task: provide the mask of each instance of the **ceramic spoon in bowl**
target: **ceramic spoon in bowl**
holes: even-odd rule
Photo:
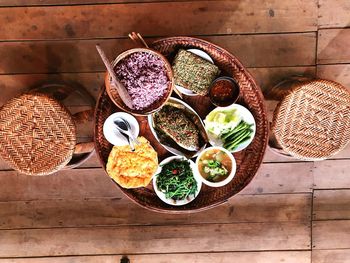
[[[120,96],[120,97],[125,104],[127,106],[131,109],[133,109],[132,99],[131,98],[128,92],[124,86],[119,80],[116,75],[113,68],[112,67],[100,45],[96,45],[96,48],[99,53],[100,56],[105,65],[110,76],[111,76],[113,85],[115,86]]]

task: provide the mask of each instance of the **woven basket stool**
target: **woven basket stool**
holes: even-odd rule
[[[30,175],[47,175],[56,172],[65,166],[72,159],[76,144],[76,128],[72,117],[66,108],[57,101],[49,96],[38,93],[28,93],[12,99],[0,108],[0,156],[14,169],[22,173]]]
[[[280,151],[285,154],[300,159],[313,161],[326,159],[342,150],[350,140],[350,94],[344,87],[337,83],[332,81],[318,79],[305,81],[298,83],[284,96],[275,109],[271,127],[272,133]]]

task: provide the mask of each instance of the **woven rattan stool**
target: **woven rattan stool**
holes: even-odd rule
[[[275,109],[271,129],[275,140],[284,154],[304,160],[323,160],[337,153],[344,148],[350,140],[350,94],[344,87],[337,83],[332,81],[318,79],[316,80],[303,81],[297,84],[284,96]]]
[[[57,171],[64,167],[71,159],[76,145],[76,130],[75,125],[69,112],[56,100],[46,95],[37,93],[31,94],[24,94],[9,101],[0,109],[0,156],[14,169],[22,173],[32,175],[46,175]]]

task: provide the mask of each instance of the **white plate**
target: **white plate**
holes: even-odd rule
[[[210,62],[210,63],[214,64],[214,62],[212,58],[205,52],[199,49],[187,49],[187,51],[192,53]],[[189,96],[197,96],[199,95],[190,90],[178,85],[175,85],[175,86],[181,93],[186,95]]]
[[[171,161],[176,159],[181,160],[186,160],[186,158],[181,156],[172,156],[163,160],[159,165],[158,169],[156,173],[153,177],[153,187],[155,192],[160,199],[164,202],[170,205],[176,206],[180,206],[185,205],[193,201],[198,195],[201,189],[202,183],[202,182],[198,176],[201,176],[197,173],[196,164],[191,160],[187,160],[190,162],[190,166],[193,172],[194,177],[197,183],[197,191],[194,196],[191,196],[190,199],[182,200],[176,200],[166,198],[164,193],[158,190],[156,184],[157,176],[161,171],[163,165]]]
[[[253,124],[254,125],[250,128],[254,131],[253,132],[250,139],[247,141],[239,145],[233,152],[237,152],[242,150],[246,148],[253,140],[255,136],[256,130],[256,124],[255,120],[253,116],[249,110],[243,106],[238,104],[232,104],[232,105],[225,107],[218,107],[213,110],[214,111],[232,109],[236,109],[238,113],[241,116],[242,120],[249,124]],[[223,144],[222,140],[215,135],[207,131],[208,136],[210,144],[214,146],[223,146]]]
[[[104,123],[103,127],[103,131],[104,135],[107,140],[107,141],[116,146],[120,146],[127,145],[128,143],[127,139],[118,131],[115,124],[114,125],[114,120],[118,117],[120,117],[124,119],[129,122],[132,130],[132,133],[136,139],[139,133],[139,125],[136,119],[136,118],[129,114],[124,112],[118,112],[109,116]]]

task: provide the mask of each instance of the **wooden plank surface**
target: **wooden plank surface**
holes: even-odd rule
[[[246,262],[253,263],[267,263],[265,262],[274,263],[311,263],[311,256],[309,251],[274,251],[272,252],[231,252],[213,253],[169,254],[138,255],[129,255],[128,257],[132,263],[152,263],[156,262],[167,263],[211,263],[215,262],[226,263],[232,263],[232,258],[237,263],[242,263]],[[88,256],[66,257],[35,258],[17,259],[0,259],[0,263],[77,263],[118,263],[123,256],[116,255],[112,256]]]
[[[319,28],[347,27],[350,26],[349,14],[350,10],[350,2],[347,0],[319,0],[318,6],[319,5],[318,11],[319,13],[318,18],[319,16],[318,22]]]
[[[338,82],[343,85],[350,90],[350,64],[337,64],[333,65],[318,65],[317,68],[317,75],[321,78],[332,80]]]
[[[350,40],[350,29],[347,28],[343,29],[329,29],[319,30],[318,33],[317,59],[318,64],[327,64],[346,63],[350,62],[350,51],[348,47],[348,44]]]
[[[312,225],[312,235],[313,249],[350,249],[350,220],[329,220],[327,221],[314,221]]]
[[[335,220],[350,219],[350,189],[339,189],[335,190],[314,190],[313,213],[313,220]]]
[[[77,0],[0,0],[0,7],[2,6],[6,7],[10,6],[10,7],[33,6],[45,6],[68,5],[83,5],[102,4],[125,3],[136,3],[159,2],[166,2],[170,0],[83,0],[85,1]],[[189,1],[187,0],[176,0],[179,1]],[[191,0],[194,1],[204,1],[202,0]],[[216,0],[211,0],[214,1]]]
[[[0,102],[0,106],[10,99],[22,93],[27,91],[33,87],[38,87],[45,83],[61,83],[63,82],[71,84],[73,87],[78,86],[83,86],[96,100],[100,91],[100,88],[103,83],[104,79],[104,72],[99,72],[95,73],[74,73],[42,74],[27,74],[5,75],[0,75],[0,87],[1,93]],[[79,100],[78,104],[70,104],[73,105],[82,105],[83,103]]]
[[[162,214],[149,211],[137,205],[132,203],[126,197],[109,199],[107,198],[83,199],[77,200],[65,199],[26,201],[0,202],[0,229],[41,228],[104,226],[137,225],[163,225],[186,224],[232,223],[261,222],[307,222],[310,220],[311,198],[311,194],[282,194],[278,195],[238,195],[232,198],[226,203],[217,208],[191,215],[187,214],[180,215]]]
[[[251,182],[246,188],[242,190],[241,194],[253,194],[276,193],[300,193],[311,192],[313,183],[312,172],[312,163],[301,162],[299,163],[279,163],[263,164],[255,177]]]
[[[291,76],[295,75],[316,76],[316,66],[294,66],[292,67],[288,66],[283,67],[275,67],[253,68],[248,68],[249,72],[253,75],[254,79],[256,80],[263,92],[265,92],[272,88],[280,82]],[[277,57],[276,62],[281,60]],[[298,54],[297,50],[294,55]],[[310,58],[309,62],[313,63]],[[293,54],[289,54],[292,56]],[[281,56],[278,57],[281,58]],[[302,62],[303,63],[306,61]]]
[[[4,257],[15,257],[19,255],[24,257],[45,256],[72,255],[148,253],[173,253],[223,251],[239,251],[290,250],[305,250],[310,248],[310,226],[306,223],[243,223],[241,224],[220,224],[172,226],[144,226],[110,227],[46,229],[6,230],[1,231],[0,240],[0,254]]]
[[[11,171],[0,171],[0,180],[2,188],[0,192],[0,201],[33,200],[37,200],[42,199],[46,200],[53,199],[60,199],[64,198],[69,200],[99,197],[120,198],[123,196],[117,187],[105,173],[102,169],[72,169],[58,172],[49,176],[30,176],[24,175]]]
[[[103,47],[107,55],[111,60],[124,50],[135,47],[132,41],[128,39],[110,39],[106,40],[100,39],[98,40],[79,40],[57,41],[21,42],[0,42],[0,54],[2,57],[2,66],[0,70],[2,74],[71,72],[89,72],[104,71],[105,68],[94,46],[98,43]],[[315,62],[316,33],[301,33],[299,34],[272,34],[256,35],[204,36],[203,39],[207,40],[219,45],[238,57],[246,67],[263,67],[280,66],[303,65],[313,65]],[[152,42],[154,38],[148,41]],[[20,65],[17,61],[21,61]]]
[[[63,82],[71,84],[73,86],[83,86],[96,100],[99,94],[101,86],[104,81],[104,71],[99,72],[75,73],[30,74],[0,75],[0,88],[2,92],[0,99],[0,106],[10,99],[28,90],[33,87],[37,87],[45,83],[59,83]],[[281,81],[286,78],[293,75],[303,75],[303,74],[312,76],[315,75],[315,66],[310,67],[279,67],[257,68],[250,68],[248,69],[256,80],[258,84],[265,92]],[[271,106],[271,115],[275,106]],[[267,106],[270,106],[268,101],[266,101]],[[80,100],[79,105],[83,104]],[[349,85],[350,83],[350,77],[349,79]],[[78,104],[71,104],[74,105],[78,105]]]
[[[77,169],[62,171],[50,176],[41,177],[37,177],[22,175],[15,172],[4,171],[0,171],[0,183],[4,186],[4,190],[0,192],[0,201],[20,201],[47,199],[70,199],[93,198],[118,198],[122,196],[117,187],[105,173],[102,168],[90,168],[86,169]],[[306,193],[311,192],[313,183],[312,172],[312,163],[302,163],[289,163],[263,164],[258,173],[251,182],[241,193],[250,195],[251,194],[288,193]]]
[[[313,170],[314,184],[314,188],[319,189],[323,189],[346,188],[350,188],[350,180],[348,168],[349,168],[349,160],[345,159],[346,160],[329,160],[315,163]]]
[[[267,2],[256,0],[248,1],[205,1],[157,3],[146,3],[130,4],[69,6],[17,8],[0,8],[0,24],[7,24],[2,29],[1,38],[5,40],[59,39],[78,38],[105,38],[124,37],[135,29],[144,35],[150,36],[201,35],[242,33],[293,32],[314,31],[317,27],[317,17],[316,0],[304,1],[300,0],[285,2],[274,0]]]
[[[350,249],[338,249],[336,250],[313,250],[312,253],[312,262],[315,263],[350,263]]]
[[[71,199],[107,197],[108,198],[118,198],[122,196],[117,187],[101,168],[90,168],[88,169],[77,169],[62,171],[50,176],[40,177],[35,177],[23,175],[14,172],[4,171],[0,171],[0,181],[4,188],[0,193],[0,201],[21,201],[44,199]],[[284,163],[279,164],[263,164],[258,173],[247,187],[240,193],[245,194],[291,193],[306,193],[311,192],[313,183],[312,172],[312,163]]]

